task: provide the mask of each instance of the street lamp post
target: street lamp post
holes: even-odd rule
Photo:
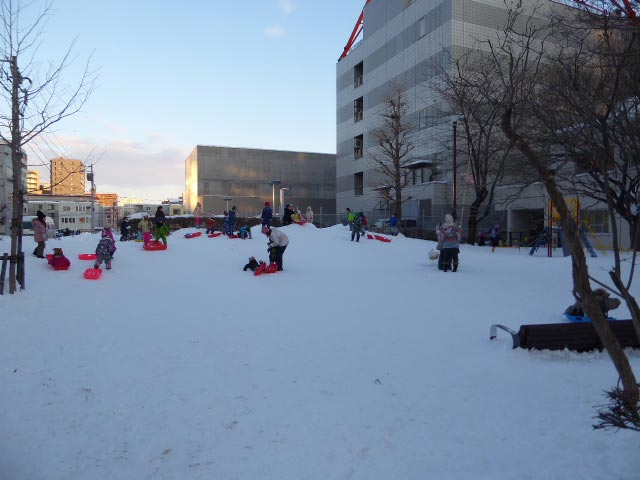
[[[453,215],[457,222],[457,213],[456,215],[457,207],[457,121],[454,121],[453,124],[453,193]]]
[[[282,219],[284,212],[284,192],[289,190],[289,188],[287,187],[281,187],[280,190],[280,203],[279,207],[280,219]]]
[[[226,202],[226,211],[229,212],[229,201],[233,199],[230,197],[225,197],[224,199]]]
[[[278,179],[275,179],[270,182],[272,185],[272,211],[274,212],[278,211],[276,210],[275,197],[275,190],[276,186],[280,184],[282,180]]]

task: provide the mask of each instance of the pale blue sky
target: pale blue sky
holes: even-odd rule
[[[54,14],[49,18],[38,57],[56,60],[76,37],[74,70],[92,54],[91,66],[99,70],[97,88],[81,112],[57,125],[48,145],[58,146],[55,153],[85,160],[93,148],[92,159],[101,158],[95,166],[98,191],[111,191],[126,197],[141,197],[153,200],[181,195],[184,188],[184,160],[196,144],[335,153],[335,78],[336,64],[366,0],[210,0],[174,2],[153,0],[114,0],[108,1],[54,0]],[[29,151],[33,163],[46,156],[45,151]],[[71,69],[65,77],[71,84],[78,78]]]

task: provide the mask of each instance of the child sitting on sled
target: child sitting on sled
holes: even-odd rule
[[[64,256],[63,252],[61,248],[53,248],[53,257],[47,262],[52,266],[57,269],[62,269],[70,266],[70,262],[68,258]]]
[[[252,238],[251,231],[249,226],[242,226],[241,228],[240,226],[239,232],[241,239],[245,239],[248,235],[249,240],[250,239]]]
[[[264,263],[263,261],[257,261],[253,256],[249,258],[249,262],[244,266],[243,271],[245,271],[249,269],[254,272],[260,265]]]

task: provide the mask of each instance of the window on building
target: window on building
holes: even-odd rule
[[[357,88],[363,84],[363,62],[361,62],[354,66],[354,88]]]
[[[363,97],[360,97],[354,101],[354,122],[362,121],[363,117],[363,112],[364,108],[363,103]]]
[[[418,125],[419,129],[423,129],[427,128],[427,113],[426,109],[423,109],[418,112]]]
[[[607,210],[585,210],[581,212],[582,219],[582,223],[588,233],[604,234],[609,233],[609,214]]]
[[[419,35],[420,39],[426,35],[426,17],[423,17],[418,20],[418,25]]]
[[[363,195],[364,185],[364,180],[363,182],[364,177],[363,172],[356,172],[358,173],[354,173],[354,195],[357,196],[361,196]]]
[[[354,159],[358,159],[363,157],[363,134],[354,137]]]
[[[421,168],[420,171],[420,183],[423,184],[425,183],[426,179],[426,170],[425,168]]]
[[[50,204],[47,209],[50,211],[56,210],[55,209],[55,205]]]
[[[68,212],[71,211],[71,207],[69,206],[63,206],[62,211]]]

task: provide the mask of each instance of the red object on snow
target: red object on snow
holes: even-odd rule
[[[68,270],[70,267],[70,265],[53,265],[54,270]]]
[[[374,238],[377,240],[388,243],[389,242],[391,242],[391,239],[387,237],[384,237],[380,235],[374,235]]]
[[[89,254],[79,254],[78,257],[81,260],[95,260],[97,256],[95,253],[91,253]]]
[[[193,238],[201,236],[203,234],[200,232],[195,232],[191,233],[188,233],[183,236],[186,238]]]
[[[233,235],[228,235],[227,237],[231,239],[241,238],[238,236],[240,235],[231,234]]]
[[[254,275],[256,275],[256,276],[261,274],[264,273],[267,266],[267,264],[263,262],[264,263],[261,263],[259,267],[255,270]]]
[[[167,245],[157,241],[150,241],[145,246],[144,244],[143,249],[150,251],[161,250],[165,250],[167,249]]]
[[[374,239],[374,236],[372,234],[368,234],[366,235],[368,239]]]
[[[53,257],[55,255],[51,254],[46,254],[46,257],[47,261],[50,261]]]
[[[96,269],[94,268],[90,268],[85,270],[84,274],[84,278],[87,279],[92,280],[96,280],[100,278],[102,274],[102,269],[98,268]]]
[[[271,263],[266,267],[265,272],[266,273],[276,273],[278,270],[278,265],[275,263]]]
[[[214,238],[218,237],[222,235],[222,232],[218,232],[210,234],[207,236],[210,238]]]

